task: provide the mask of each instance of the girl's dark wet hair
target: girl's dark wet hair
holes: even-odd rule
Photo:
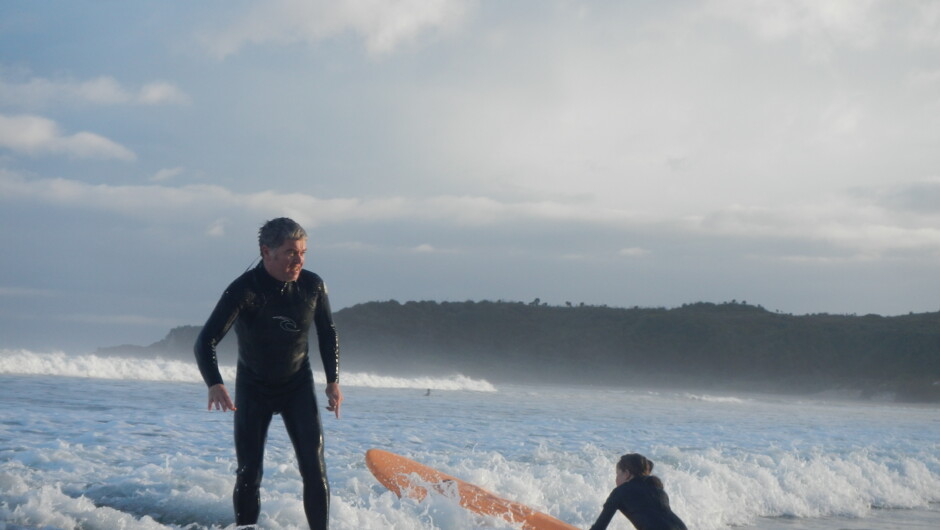
[[[617,465],[617,468],[622,471],[628,471],[635,476],[645,476],[650,474],[653,468],[653,462],[652,462],[642,455],[635,453],[630,453],[622,456]]]
[[[274,249],[280,247],[285,241],[294,240],[306,239],[307,235],[304,229],[297,223],[290,218],[282,217],[267,221],[259,230],[259,248],[266,246],[270,249]]]
[[[653,462],[642,455],[635,453],[630,453],[622,456],[617,464],[617,468],[622,471],[627,471],[635,477],[649,477],[657,487],[662,488],[662,483],[658,477],[650,475],[654,466]]]

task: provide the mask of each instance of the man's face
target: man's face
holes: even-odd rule
[[[304,265],[306,249],[306,239],[300,239],[298,240],[287,240],[279,247],[272,249],[266,246],[262,246],[262,255],[264,267],[269,274],[276,279],[283,282],[296,281]]]

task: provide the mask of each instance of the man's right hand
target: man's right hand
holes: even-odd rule
[[[224,385],[222,384],[216,384],[208,388],[208,410],[212,410],[214,405],[215,410],[220,410],[226,413],[229,409],[235,412],[236,408]]]

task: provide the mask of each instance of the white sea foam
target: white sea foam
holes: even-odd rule
[[[26,350],[0,349],[0,374],[46,375],[104,379],[175,382],[200,382],[201,378],[195,364],[176,360],[115,357],[90,354],[82,355],[70,355],[63,352],[47,352],[39,353]],[[421,376],[409,378],[386,376],[367,373],[344,373],[342,379],[343,386],[357,386],[379,388],[423,389],[442,390],[459,390],[483,392],[495,392],[496,388],[488,381],[469,378],[460,374],[438,377]],[[219,366],[224,380],[233,381],[235,376],[235,366]],[[315,378],[319,384],[325,384],[325,379],[321,373],[315,370]]]
[[[38,353],[25,350],[0,350],[0,373],[15,374],[45,375],[90,378],[153,381],[195,382],[201,380],[194,363],[188,363],[176,360],[128,358],[93,355],[71,355],[61,352]],[[228,378],[235,373],[230,367],[222,367],[224,377]]]
[[[705,394],[689,394],[685,394],[685,397],[691,400],[718,403],[744,403],[746,400],[739,397],[727,396],[717,396]]]
[[[940,413],[936,407],[784,399],[696,400],[683,393],[595,392],[588,388],[502,386],[499,392],[435,392],[423,398],[426,381],[415,380],[411,391],[366,385],[348,389],[342,419],[323,416],[331,491],[331,520],[335,530],[400,528],[462,530],[482,527],[509,530],[514,526],[497,519],[476,517],[445,496],[433,495],[423,502],[398,498],[377,483],[362,458],[370,447],[390,450],[477,484],[504,497],[528,504],[583,529],[591,525],[614,482],[613,466],[621,453],[638,451],[653,459],[676,511],[692,529],[715,530],[745,525],[793,530],[849,528],[894,529],[901,514],[915,514],[918,523],[908,528],[935,528],[940,519],[936,504],[940,499]],[[235,465],[231,439],[232,414],[205,411],[204,390],[188,382],[20,375],[0,373],[0,519],[0,528],[101,528],[197,530],[232,528],[231,493]],[[261,529],[290,530],[305,527],[301,499],[301,482],[290,442],[279,421],[273,423],[269,435],[264,478]],[[630,529],[626,519],[618,515],[610,529]]]
[[[443,390],[464,390],[482,392],[497,392],[496,387],[487,381],[474,379],[461,375],[457,375],[442,377],[433,377],[423,376],[406,378],[390,376],[385,376],[367,373],[352,373],[343,375],[343,384],[347,386],[356,386],[376,388],[397,388]]]

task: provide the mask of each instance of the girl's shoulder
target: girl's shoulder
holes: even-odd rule
[[[628,484],[633,482],[637,482],[637,486],[641,487],[659,489],[664,489],[663,483],[660,478],[654,475],[649,475],[647,476],[639,477],[627,483]]]

